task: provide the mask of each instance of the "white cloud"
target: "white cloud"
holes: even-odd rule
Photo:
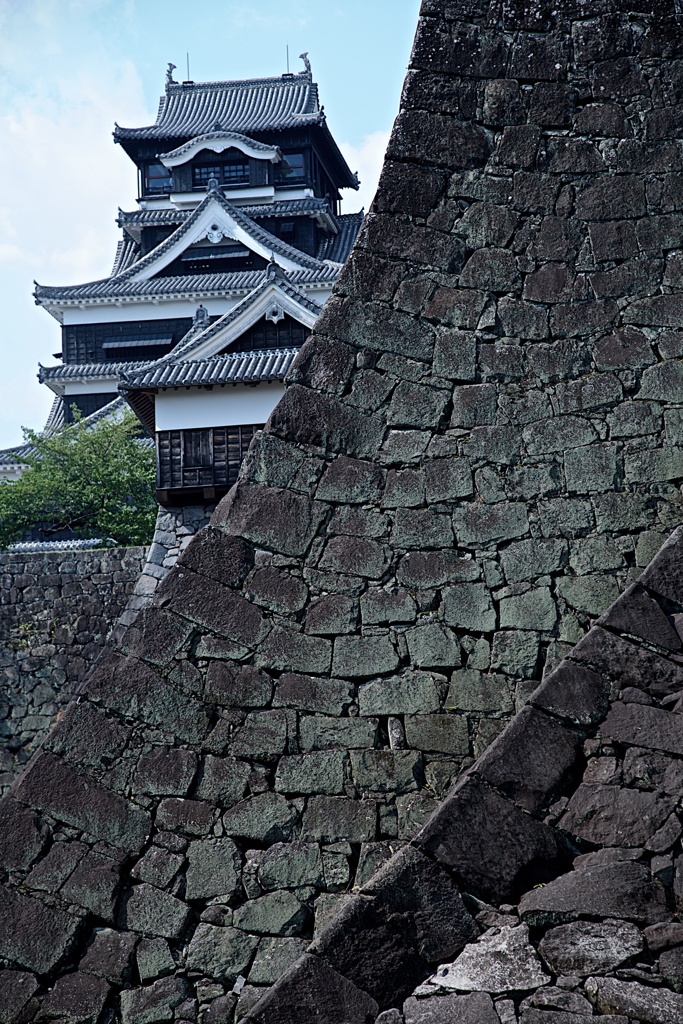
[[[367,212],[374,197],[382,167],[385,153],[391,132],[387,130],[378,130],[366,136],[358,147],[346,142],[340,143],[340,148],[352,171],[357,172],[361,182],[359,192],[348,190],[344,193],[344,212],[352,212],[361,207]]]

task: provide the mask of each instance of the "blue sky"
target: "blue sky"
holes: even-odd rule
[[[417,19],[420,0],[200,0],[0,0],[0,281],[2,374],[0,388],[0,448],[22,442],[21,426],[42,427],[51,403],[51,392],[36,381],[37,363],[54,363],[51,354],[61,348],[58,324],[31,299],[34,278],[43,284],[70,284],[108,275],[118,238],[114,221],[118,206],[129,210],[135,206],[135,169],[110,136],[115,122],[128,127],[153,123],[168,61],[178,65],[177,78],[185,77],[186,54],[189,50],[191,78],[198,81],[255,77],[285,72],[287,43],[292,72],[302,69],[298,54],[308,51],[332,132],[363,181],[361,194],[347,193],[346,210],[369,204],[399,100]]]

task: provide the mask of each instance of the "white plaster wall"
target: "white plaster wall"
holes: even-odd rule
[[[174,389],[159,392],[156,397],[156,430],[173,430],[264,423],[285,391],[283,383],[273,382],[254,386],[238,385],[228,385],[216,387],[209,391],[198,388]]]

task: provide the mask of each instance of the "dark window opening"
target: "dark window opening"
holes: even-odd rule
[[[279,236],[284,240],[290,241],[294,238],[296,230],[296,225],[294,221],[283,221],[279,228]]]
[[[262,424],[186,430],[161,431],[157,433],[157,478],[159,490],[187,490],[210,487],[225,491],[236,481],[240,467],[255,433],[262,428]]]
[[[76,406],[81,417],[86,417],[91,415],[120,396],[117,391],[110,393],[88,393],[76,395],[64,395],[66,423],[73,423],[75,419],[72,406]]]
[[[151,163],[147,165],[145,184],[147,194],[165,194],[172,191],[173,183],[172,174],[170,170],[160,163]]]
[[[310,329],[286,314],[283,319],[275,323],[264,318],[257,322],[237,340],[229,345],[224,351],[231,353],[236,352],[246,352],[262,349],[295,348],[301,347],[310,333]]]
[[[183,464],[186,469],[201,468],[210,466],[212,461],[212,451],[211,438],[209,432],[200,430],[183,431]]]
[[[241,244],[231,245],[195,246],[185,251],[180,258],[183,262],[198,260],[235,259],[238,258],[242,259],[250,255],[250,250]]]
[[[227,162],[208,164],[197,164],[192,167],[193,188],[206,188],[211,178],[218,180],[219,184],[228,185],[249,184],[250,178],[249,161],[245,160],[232,160]]]
[[[305,176],[305,161],[303,152],[284,154],[281,162],[276,167],[276,176],[279,181],[287,181],[302,180]]]

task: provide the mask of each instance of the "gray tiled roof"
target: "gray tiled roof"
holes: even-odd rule
[[[154,265],[158,258],[189,233],[208,205],[217,202],[241,228],[272,253],[276,253],[296,264],[310,273],[318,274],[326,270],[325,264],[277,238],[232,204],[217,190],[211,190],[182,225],[157,247],[136,263],[114,277],[78,286],[54,287],[35,285],[34,298],[39,305],[46,299],[73,299],[105,297],[115,297],[121,295],[142,295],[172,293],[179,289],[168,286],[168,282],[185,280],[192,283],[181,290],[202,291],[199,281],[202,277],[229,277],[235,274],[219,275],[196,275],[178,278],[155,278],[145,281],[132,280],[142,269]]]
[[[119,275],[137,262],[140,256],[140,249],[139,245],[133,238],[124,233],[124,237],[118,242],[116,254],[111,274],[112,277]]]
[[[45,367],[39,366],[38,378],[41,383],[57,382],[78,379],[95,379],[105,377],[118,376],[127,372],[134,372],[142,367],[150,365],[150,359],[142,361],[112,362],[106,362],[94,364],[74,364],[58,365]]]
[[[34,294],[39,304],[49,300],[64,301],[102,298],[166,296],[177,294],[193,295],[198,297],[248,292],[261,283],[266,273],[265,269],[230,272],[153,278],[147,281],[137,282],[122,281],[121,278],[107,279],[74,286],[54,287],[37,285]],[[288,272],[290,282],[300,286],[333,283],[338,274],[338,267],[328,263],[320,263],[317,270],[305,269]]]
[[[114,136],[116,141],[154,139],[188,138],[216,130],[239,132],[254,132],[284,129],[324,122],[324,114],[320,108],[317,85],[313,82],[309,73],[251,80],[167,85],[165,94],[161,99],[155,125],[138,128],[124,128],[116,125]]]
[[[249,218],[265,218],[288,217],[306,214],[326,213],[331,209],[327,199],[310,197],[293,200],[281,200],[251,205],[242,205],[238,208]],[[172,209],[124,211],[119,210],[117,221],[119,226],[124,228],[131,227],[169,226],[184,223],[191,211]]]
[[[122,391],[168,387],[198,386],[207,384],[246,383],[283,380],[298,350],[294,348],[282,349],[258,350],[244,353],[222,354],[203,360],[187,360],[150,366],[136,374],[124,377],[120,387]]]
[[[329,237],[322,242],[317,253],[318,259],[343,264],[351,252],[365,214],[361,211],[357,213],[336,216],[335,219],[339,230],[337,235]]]

